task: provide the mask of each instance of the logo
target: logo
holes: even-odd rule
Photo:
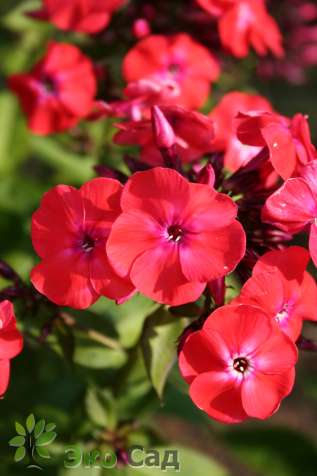
[[[27,468],[44,469],[41,467],[42,461],[51,457],[47,447],[55,440],[57,433],[53,431],[57,426],[53,423],[46,423],[44,419],[40,419],[37,423],[33,414],[31,414],[27,417],[25,427],[20,422],[15,422],[15,428],[17,435],[12,438],[9,442],[9,445],[15,448],[14,461],[19,462],[25,459],[27,462]]]

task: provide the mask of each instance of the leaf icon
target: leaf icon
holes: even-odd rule
[[[48,448],[42,447],[36,447],[36,451],[38,455],[42,458],[50,459],[50,455],[47,449]]]
[[[33,414],[30,414],[27,418],[26,422],[26,426],[29,433],[32,433],[33,430],[35,425],[35,419]]]
[[[16,431],[19,435],[26,436],[26,431],[24,427],[19,422],[15,422],[15,427]]]
[[[54,423],[48,423],[45,428],[46,433],[47,432],[50,432],[56,428],[56,424]]]
[[[36,439],[43,433],[45,425],[45,420],[43,419],[37,422],[34,429],[34,436]]]
[[[15,436],[9,441],[9,445],[15,447],[20,447],[24,446],[25,442],[25,437],[23,436]]]
[[[53,442],[55,439],[57,435],[55,432],[51,431],[52,432],[46,432],[41,435],[35,442],[37,448],[38,447],[45,446]]]
[[[17,462],[21,461],[25,456],[26,454],[26,450],[23,446],[18,448],[17,449],[14,456],[14,461]]]

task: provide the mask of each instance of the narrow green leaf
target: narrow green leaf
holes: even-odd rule
[[[49,459],[51,457],[47,448],[43,447],[36,446],[35,450],[39,457]]]
[[[26,431],[24,427],[19,422],[15,422],[15,427],[16,431],[19,435],[26,436]]]
[[[34,430],[34,436],[36,439],[43,433],[45,426],[45,421],[43,418],[36,423]]]
[[[14,456],[14,461],[17,462],[21,461],[25,456],[26,454],[26,450],[24,446],[18,448],[17,449]]]
[[[30,414],[27,418],[26,423],[26,427],[29,433],[32,433],[35,426],[35,418],[33,414]]]
[[[48,423],[45,428],[45,431],[48,432],[49,432],[55,429],[56,428],[56,424],[54,423]]]
[[[159,397],[162,397],[163,392],[167,377],[176,358],[176,353],[177,341],[187,323],[187,319],[172,316],[169,312],[163,309],[159,309],[151,316],[146,321],[142,337],[142,346],[145,363],[151,382]]]
[[[15,436],[9,441],[9,445],[15,447],[20,447],[24,446],[25,442],[25,437],[23,436]]]
[[[54,441],[57,435],[55,432],[51,431],[52,432],[46,432],[41,435],[36,441],[36,443],[35,441],[36,447],[49,445],[50,444]]]

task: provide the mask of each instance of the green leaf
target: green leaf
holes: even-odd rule
[[[32,432],[35,426],[35,418],[33,414],[30,414],[27,418],[26,423],[26,427],[29,433],[33,433]]]
[[[128,363],[122,370],[118,377],[118,383],[116,396],[117,412],[121,420],[127,420],[134,419],[136,415],[140,418],[145,413],[149,412],[150,409],[157,406],[157,396],[149,379],[144,360],[141,346],[138,346],[131,352]]]
[[[19,435],[26,436],[26,431],[24,427],[19,422],[15,422],[15,427],[16,431]]]
[[[172,316],[169,312],[163,309],[159,309],[146,321],[142,337],[142,346],[145,363],[151,382],[160,399],[162,396],[166,380],[176,358],[177,341],[183,330],[187,324],[187,319]]]
[[[94,343],[92,340],[85,336],[77,337],[75,350],[73,358],[74,363],[78,364],[85,367],[97,369],[112,368],[118,368],[125,364],[127,358],[126,351],[119,349],[110,349],[103,345]]]
[[[45,428],[45,431],[48,432],[49,432],[55,429],[56,428],[56,424],[54,423],[48,423]]]
[[[25,437],[23,436],[15,436],[9,441],[9,445],[15,447],[20,447],[24,446],[25,442]]]
[[[142,330],[146,317],[152,313],[153,313],[157,305],[147,298],[141,295],[136,295],[134,298],[119,306],[110,301],[112,306],[116,306],[113,312],[115,316],[115,324],[122,346],[126,348],[130,348],[136,344],[142,334]]]
[[[39,457],[49,459],[51,457],[49,452],[47,448],[43,447],[36,446],[35,450]]]
[[[21,461],[25,456],[26,454],[26,450],[24,446],[18,448],[17,449],[14,456],[14,461],[17,462]]]
[[[43,433],[45,426],[45,421],[43,418],[36,423],[34,430],[34,436],[36,439]]]
[[[50,444],[54,441],[57,436],[57,435],[55,432],[51,431],[50,432],[46,432],[41,435],[36,441],[35,443],[36,447],[41,446],[45,446]]]
[[[116,416],[115,404],[114,400],[112,396],[109,391],[103,390],[99,390],[95,388],[89,388],[87,392],[85,401],[87,413],[91,421],[98,426],[111,430],[115,429],[117,421]]]

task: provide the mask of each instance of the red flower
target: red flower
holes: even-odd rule
[[[301,114],[297,114],[291,119],[273,113],[251,114],[240,114],[238,122],[237,136],[242,143],[254,146],[267,146],[269,150],[271,163],[276,171],[282,178],[286,179],[301,172],[302,167],[317,157],[317,153],[315,148],[311,142],[309,127],[306,117]]]
[[[162,108],[154,107],[153,111],[161,111],[167,122],[174,133],[175,147],[175,152],[182,161],[189,162],[200,158],[205,154],[211,151],[212,147],[212,141],[214,137],[214,130],[212,121],[207,117],[197,112],[187,110],[179,106],[160,106]],[[157,139],[153,125],[153,112],[151,120],[124,122],[116,125],[121,130],[114,136],[114,143],[121,145],[139,145],[141,148],[141,160],[146,163],[153,165],[163,165],[163,160],[157,145]]]
[[[170,98],[169,104],[177,104],[182,105],[191,109],[199,108],[204,103],[208,96],[210,88],[210,83],[216,80],[219,75],[219,67],[218,63],[209,51],[204,46],[194,41],[188,34],[179,34],[170,37],[161,35],[152,35],[143,39],[129,51],[124,60],[123,67],[123,73],[125,78],[128,82],[140,79],[147,78],[162,80],[173,80],[179,87],[179,92],[178,97]]]
[[[32,271],[31,280],[36,289],[58,305],[70,306],[76,308],[86,308],[92,304],[102,295],[121,301],[130,295],[134,290],[129,280],[120,278],[112,268],[108,261],[105,246],[113,222],[121,212],[120,205],[120,199],[122,187],[118,181],[106,178],[97,178],[86,183],[78,190],[72,187],[64,185],[58,185],[44,195],[40,207],[34,214],[32,220],[32,242],[35,250],[42,260]]]
[[[202,329],[189,335],[184,344],[179,356],[179,366],[183,377],[190,385],[190,396],[194,403],[211,417],[225,423],[238,423],[250,417],[262,419],[270,417],[279,407],[281,400],[289,394],[293,386],[295,374],[294,368],[297,358],[297,349],[293,342],[284,334],[280,331],[273,321],[259,308],[247,305],[232,305],[219,308],[211,314],[204,324]]]
[[[62,30],[68,30],[86,33],[96,33],[105,28],[110,22],[112,14],[125,3],[125,0],[43,0],[44,5],[42,9],[31,13],[30,15],[41,19],[49,21]]]
[[[268,100],[261,96],[236,91],[228,93],[224,96],[215,108],[211,111],[210,116],[214,122],[215,128],[215,139],[213,143],[213,150],[218,151],[225,151],[225,166],[230,172],[234,172],[246,164],[259,153],[262,148],[261,146],[251,146],[243,144],[239,141],[236,134],[235,119],[239,112],[246,113],[252,111],[260,111],[273,112],[272,107]]]
[[[254,48],[258,55],[263,56],[270,51],[277,57],[283,57],[282,37],[277,24],[267,11],[264,0],[197,0],[201,7],[213,15],[219,17],[218,23],[220,38],[223,45],[234,55],[240,58],[248,55],[250,46]]]
[[[268,198],[263,209],[262,217],[264,221],[274,224],[286,232],[295,233],[305,230],[307,226],[310,231],[309,246],[310,254],[315,265],[317,266],[317,162],[315,159],[303,169],[302,177],[288,179],[283,186]]]
[[[121,200],[122,213],[113,225],[107,245],[107,251],[110,261],[117,273],[124,277],[128,275],[137,289],[154,300],[164,304],[177,305],[196,300],[202,293],[208,281],[225,275],[233,270],[244,254],[245,250],[245,236],[242,226],[235,219],[237,212],[236,204],[227,196],[218,193],[208,185],[190,183],[178,173],[171,169],[157,167],[145,172],[135,173],[126,184]]]
[[[23,347],[23,340],[22,336],[16,327],[16,323],[13,306],[11,302],[7,300],[0,302],[0,370],[1,374],[0,383],[0,395],[3,395],[7,389],[10,377],[10,360],[18,355],[21,351]]]
[[[91,61],[76,47],[68,44],[51,42],[44,58],[28,73],[14,75],[9,78],[9,86],[18,96],[23,110],[28,119],[28,126],[34,133],[42,135],[63,131],[74,126],[91,111],[96,91],[96,81]]]
[[[309,253],[303,248],[297,246],[293,246],[283,250],[271,251],[262,256],[258,261],[253,270],[253,276],[246,282],[241,291],[240,295],[235,302],[257,306],[267,313],[269,316],[277,322],[283,332],[289,336],[293,341],[297,340],[301,332],[303,320],[317,320],[317,287],[313,278],[306,270],[309,259]]]

